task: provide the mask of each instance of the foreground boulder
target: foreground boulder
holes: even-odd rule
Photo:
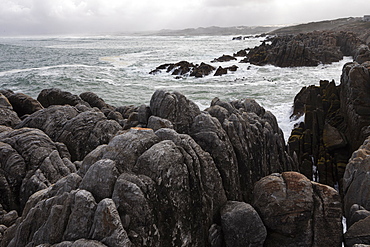
[[[261,217],[267,229],[267,238],[264,246],[341,246],[342,242],[342,212],[339,193],[332,188],[328,186],[312,182],[301,174],[294,172],[285,172],[281,174],[273,174],[263,178],[256,183],[254,190],[254,201],[253,205]]]

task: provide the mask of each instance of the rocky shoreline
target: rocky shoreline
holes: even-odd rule
[[[91,91],[77,95],[54,88],[42,90],[36,99],[21,93],[15,93],[9,90],[0,90],[0,246],[209,246],[213,247],[234,246],[342,246],[342,240],[347,247],[370,243],[370,195],[369,191],[370,149],[370,61],[368,45],[354,48],[354,41],[346,38],[345,47],[354,52],[355,62],[344,65],[340,85],[336,86],[334,82],[321,81],[319,86],[310,86],[301,90],[294,100],[294,118],[304,114],[306,120],[293,130],[287,145],[273,113],[267,111],[252,99],[243,99],[227,102],[215,98],[204,111],[180,93],[161,90],[154,92],[149,105],[133,106],[111,106]],[[347,230],[343,235],[342,216],[347,218]],[[329,34],[323,42],[334,42]],[[190,68],[193,64],[183,62],[184,67]],[[173,66],[172,71],[178,67],[168,64],[163,69]],[[223,55],[220,60],[232,58]]]

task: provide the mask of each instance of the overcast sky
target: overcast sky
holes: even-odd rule
[[[313,21],[332,19],[351,16],[356,17],[370,14],[370,5],[369,0],[245,0],[0,0],[0,35],[58,34],[95,33],[145,31],[164,29],[179,29],[191,27],[225,26],[246,26],[269,25],[303,23]]]

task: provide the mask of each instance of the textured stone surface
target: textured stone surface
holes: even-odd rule
[[[45,108],[50,106],[53,105],[67,105],[74,106],[78,104],[88,104],[81,99],[78,95],[73,95],[72,93],[55,88],[50,88],[52,89],[43,89],[39,94],[37,98],[37,99]]]
[[[255,184],[254,193],[254,201],[253,205],[259,213],[267,229],[268,233],[265,246],[341,246],[342,229],[341,224],[342,216],[340,198],[338,194],[334,189],[324,185],[313,183],[301,174],[294,172],[285,172],[281,174],[273,174],[263,178]]]
[[[251,205],[243,202],[229,201],[221,208],[221,221],[222,229],[224,236],[226,246],[234,247],[241,246],[253,246],[257,247],[262,246],[267,236],[267,232],[265,227],[261,219],[258,214]]]
[[[175,130],[180,133],[189,133],[189,129],[194,119],[200,112],[199,107],[193,102],[189,100],[183,95],[177,92],[169,92],[161,90],[157,90],[153,95],[150,101],[150,108],[153,115],[166,119],[172,122]]]
[[[122,127],[115,121],[107,119],[102,112],[90,110],[82,112],[71,106],[52,106],[31,115],[18,125],[18,127],[29,127],[41,129],[55,141],[64,143],[67,146],[71,156],[72,161],[78,160],[82,160],[87,154],[98,146],[109,142],[110,140]]]
[[[344,210],[346,217],[350,217],[350,208],[355,204],[357,204],[365,209],[370,210],[370,145],[370,138],[368,138],[358,150],[354,152],[352,156],[347,165],[343,179],[344,206]]]

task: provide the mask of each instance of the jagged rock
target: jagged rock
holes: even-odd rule
[[[361,64],[367,61],[370,61],[370,49],[368,45],[361,45],[357,50],[355,56],[354,55],[354,59],[357,63]]]
[[[78,173],[84,176],[92,164],[102,159],[108,159],[112,160],[116,162],[116,167],[120,174],[127,171],[131,171],[135,164],[137,159],[143,152],[147,150],[153,145],[159,141],[158,137],[154,133],[151,129],[130,129],[129,131],[123,134],[115,136],[107,145],[102,145],[98,147],[87,155],[84,159],[80,169]]]
[[[0,225],[5,225],[3,226],[9,227],[13,224],[14,224],[18,217],[19,217],[17,211],[13,210],[9,212],[3,211],[2,213],[4,214],[0,214]]]
[[[116,205],[123,225],[128,231],[129,236],[132,242],[136,246],[141,246],[145,244],[149,246],[158,246],[160,238],[154,215],[154,205],[150,202],[151,194],[155,192],[155,182],[149,178],[143,175],[139,175],[124,173],[119,176],[116,182],[112,198]]]
[[[227,69],[225,68],[221,68],[223,67],[219,66],[214,75],[215,76],[221,76],[225,74],[227,74]]]
[[[150,101],[150,108],[153,115],[166,119],[172,122],[175,130],[180,133],[189,133],[189,129],[195,117],[200,114],[200,110],[198,106],[194,103],[186,98],[185,96],[178,92],[169,92],[162,90],[157,90],[153,95]]]
[[[238,167],[237,159],[231,142],[227,134],[218,120],[207,113],[202,113],[195,117],[195,118],[191,128],[190,134],[199,145],[206,151],[210,153],[221,175],[228,200],[241,200],[240,185]]]
[[[43,89],[38,96],[37,99],[42,105],[46,108],[52,105],[67,105],[74,106],[78,104],[88,105],[86,102],[81,99],[78,95],[74,95],[69,92],[60,90],[61,89],[54,88],[50,88],[52,89]]]
[[[247,50],[249,49],[245,49],[241,50],[233,54],[234,57],[246,57],[248,53]]]
[[[254,193],[254,201],[253,205],[261,217],[267,229],[268,234],[264,246],[341,246],[342,230],[342,212],[339,194],[334,189],[324,185],[312,182],[301,174],[294,172],[285,172],[281,174],[273,174],[263,178],[255,184]]]
[[[197,77],[203,77],[208,75],[215,69],[213,66],[203,63],[203,62],[199,65],[195,65],[186,61],[182,61],[177,63],[164,64],[157,67],[157,68],[150,72],[150,74],[156,74],[162,71],[162,70],[166,70],[167,73],[171,73],[172,75],[176,75],[180,76],[187,75]]]
[[[40,103],[40,102],[25,94],[21,93],[14,93],[7,97],[12,106],[14,111],[15,111],[21,119],[24,115],[31,114],[39,110],[43,109],[43,107]]]
[[[95,239],[100,241],[108,246],[117,247],[130,247],[131,243],[124,228],[123,227],[115,204],[112,199],[106,198],[101,201],[97,206],[90,234],[91,238]]]
[[[240,185],[240,190],[243,200],[247,202],[251,202],[252,190],[251,186],[261,178],[275,172],[279,172],[297,169],[291,157],[286,153],[284,140],[282,131],[278,127],[276,119],[271,113],[266,111],[257,103],[253,100],[248,99],[236,101],[228,103],[215,99],[207,110],[212,115],[218,119],[226,133],[230,141],[237,160]],[[215,156],[215,152],[209,151]],[[222,167],[222,163],[217,165]]]
[[[1,163],[0,182],[1,190],[5,192],[1,199],[1,203],[7,211],[14,209],[20,212],[29,197],[35,192],[48,187],[51,183],[55,183],[59,179],[75,170],[72,164],[67,165],[62,159],[57,149],[56,145],[46,134],[41,131],[36,129],[24,128],[15,130],[9,128],[0,130],[0,155]]]
[[[84,189],[91,192],[97,202],[100,202],[102,199],[112,197],[114,186],[119,174],[118,170],[116,169],[115,162],[111,160],[100,160],[93,164],[88,170],[82,180],[80,185],[80,189]]]
[[[211,61],[212,63],[217,62],[226,62],[234,60],[238,60],[234,57],[229,55],[224,55]]]
[[[199,78],[206,76],[211,74],[215,69],[213,66],[206,64],[202,62],[199,66],[195,67],[191,73],[190,72],[190,76],[193,76]]]
[[[269,39],[264,42],[259,46],[252,49],[250,51],[247,55],[248,61],[253,64],[260,65],[270,64],[282,67],[313,66],[316,66],[321,63],[326,64],[339,61],[343,58],[343,55],[354,55],[354,50],[363,42],[352,33],[324,31],[316,31],[309,33],[302,33],[295,35],[276,36]],[[271,44],[267,44],[267,42],[271,42]]]
[[[351,247],[355,245],[356,244],[370,244],[370,216],[369,216],[364,219],[354,223],[347,231],[344,235],[344,239],[345,245],[347,247]]]
[[[325,147],[329,150],[331,150],[341,148],[346,146],[347,145],[347,141],[344,135],[336,128],[327,123],[324,125],[323,134],[323,143]]]
[[[0,93],[0,125],[4,125],[10,127],[14,127],[21,122],[16,112],[14,111],[12,106],[8,100],[4,95]]]
[[[370,216],[370,211],[367,210],[363,207],[357,204],[353,204],[350,209],[350,212],[348,217],[346,221],[347,225],[347,229],[349,229],[353,224]]]
[[[343,182],[341,182],[346,164],[350,156],[349,143],[351,137],[346,136],[347,126],[341,106],[342,99],[340,87],[335,85],[335,81],[320,81],[320,86],[311,86],[303,88],[295,98],[292,118],[296,119],[305,113],[304,123],[301,123],[292,130],[288,143],[291,156],[297,155],[300,170],[306,177],[317,179],[321,183],[333,186],[338,183],[341,188]],[[316,174],[312,172],[316,166]]]
[[[149,106],[145,105],[141,105],[138,110],[138,119],[139,123],[146,125],[148,124],[148,121],[150,117],[152,114]]]
[[[243,202],[229,201],[221,208],[221,221],[222,229],[224,236],[226,246],[234,247],[239,246],[262,246],[267,236],[267,232],[265,227],[261,219],[258,214],[251,205]]]
[[[370,194],[370,138],[368,138],[358,150],[354,152],[352,156],[347,165],[343,179],[344,206],[345,217],[350,218],[350,209],[355,203],[363,207],[367,210],[370,210],[370,200],[369,202]]]
[[[101,98],[94,93],[92,92],[84,92],[79,95],[81,99],[88,103],[92,107],[96,107],[100,109],[105,108],[110,108],[112,111],[114,108],[114,107],[109,105]]]
[[[90,111],[80,112],[74,107],[66,105],[67,106],[53,106],[46,108],[31,115],[22,121],[17,127],[29,127],[41,129],[55,141],[64,143],[70,152],[72,161],[81,160],[91,151],[101,144],[108,143],[113,136],[123,128],[115,121],[109,120],[99,111]]]
[[[155,116],[150,116],[148,122],[147,127],[153,129],[154,131],[158,130],[162,128],[169,128],[173,129],[174,128],[173,125],[170,120],[165,119]]]
[[[226,197],[222,185],[221,178],[213,161],[209,154],[203,151],[190,136],[176,133],[174,130],[166,129],[161,129],[156,132],[162,141],[154,145],[139,158],[135,170],[136,172],[140,171],[144,175],[150,177],[157,185],[157,193],[163,192],[157,195],[158,202],[154,204],[157,214],[158,223],[156,224],[159,230],[163,243],[169,243],[174,241],[175,245],[186,243],[188,245],[201,246],[206,245],[209,227],[213,224],[213,219],[222,205],[226,202]]]
[[[350,153],[351,153],[358,149],[368,135],[366,133],[366,129],[370,124],[370,74],[369,72],[370,66],[366,66],[355,63],[349,63],[343,66],[340,88],[341,86],[340,95],[341,100],[340,103],[340,108],[343,113],[344,119],[347,124],[347,128],[345,132],[346,136],[349,141],[350,149]]]

